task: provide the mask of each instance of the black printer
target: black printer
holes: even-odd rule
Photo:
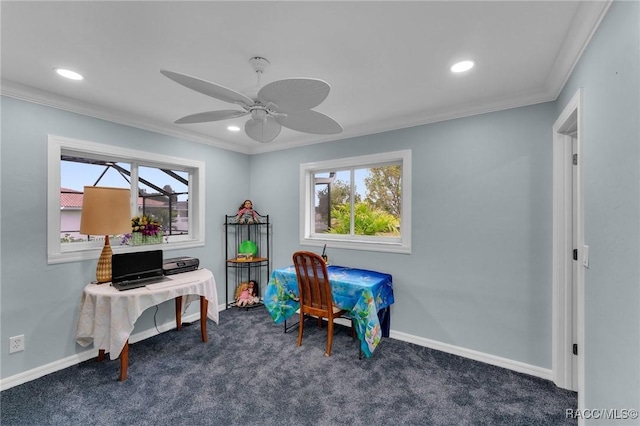
[[[170,275],[192,271],[197,270],[199,266],[199,260],[200,259],[186,256],[179,257],[169,258],[163,260],[163,275]]]

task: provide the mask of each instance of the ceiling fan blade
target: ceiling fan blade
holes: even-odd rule
[[[270,142],[278,136],[281,130],[281,126],[274,118],[269,116],[264,119],[259,119],[252,118],[245,123],[245,133],[252,139],[262,143],[266,143]]]
[[[329,93],[330,87],[324,80],[305,78],[293,78],[274,81],[261,88],[257,96],[260,101],[265,105],[272,103],[277,111],[287,113],[308,110],[317,106],[325,100]]]
[[[209,122],[218,121],[233,118],[240,117],[248,114],[248,111],[228,110],[220,110],[218,111],[211,111],[199,113],[194,114],[183,117],[175,121],[176,124],[187,124]]]
[[[342,132],[343,128],[338,122],[324,114],[311,110],[306,111],[291,113],[281,117],[276,117],[276,121],[285,127],[302,132],[314,134],[336,134]]]
[[[251,106],[255,104],[253,100],[244,94],[217,84],[213,83],[194,77],[166,70],[160,70],[161,73],[172,80],[186,87],[198,92],[226,102],[242,105]]]

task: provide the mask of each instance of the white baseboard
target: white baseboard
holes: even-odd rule
[[[412,335],[391,330],[389,334],[391,338],[471,359],[548,380],[552,380],[552,371],[547,369],[500,357]],[[0,380],[0,391],[34,380],[46,375],[97,357],[98,349],[89,349],[48,364],[35,368],[4,379]],[[156,328],[133,334],[128,341],[134,343],[154,336],[162,332],[175,328],[175,322],[170,321]],[[183,317],[183,322],[198,321],[200,316],[199,312]],[[227,307],[223,305],[219,307],[220,312]],[[344,325],[349,326],[349,322],[345,321]]]
[[[46,375],[97,357],[98,353],[98,348],[92,348],[73,355],[42,366],[18,374],[4,379],[0,380],[0,392],[10,388],[39,378]],[[159,334],[158,330],[164,332],[175,328],[175,321],[169,321],[164,324],[160,325],[157,331],[155,328],[147,330],[131,335],[129,341],[131,343],[135,343]],[[182,317],[183,323],[200,320],[200,312]]]
[[[552,381],[553,377],[552,370],[489,354],[424,338],[404,333],[390,330],[390,338],[399,340],[436,350],[478,361],[503,368]]]

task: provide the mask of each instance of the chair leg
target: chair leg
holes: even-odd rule
[[[303,335],[304,323],[304,315],[301,311],[300,313],[299,330],[297,344],[297,346],[301,346],[302,339]]]
[[[325,356],[329,357],[331,355],[332,341],[333,337],[333,333],[334,323],[333,322],[330,318],[328,321],[328,326],[327,330],[328,330],[327,338],[327,342]]]

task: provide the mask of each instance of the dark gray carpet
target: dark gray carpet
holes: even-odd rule
[[[371,359],[358,360],[357,345],[344,327],[337,327],[331,358],[324,357],[326,328],[318,329],[314,321],[307,321],[302,347],[296,347],[297,327],[284,335],[282,325],[275,325],[263,307],[246,311],[235,308],[220,313],[220,324],[208,323],[209,343],[200,342],[199,322],[131,345],[129,379],[118,383],[119,361],[88,361],[2,392],[0,417],[2,425],[248,425],[380,425],[384,424],[421,425],[541,425],[576,424],[575,420],[565,418],[565,409],[577,409],[577,394],[557,388],[552,382],[385,337]]]

